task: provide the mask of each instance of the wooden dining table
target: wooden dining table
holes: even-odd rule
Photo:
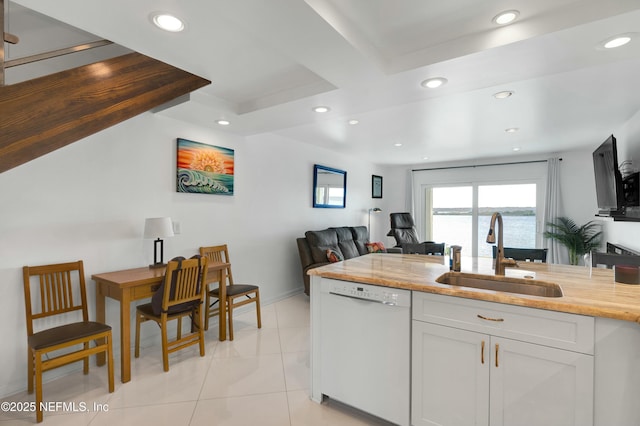
[[[159,287],[165,275],[165,267],[155,268],[143,267],[138,268],[95,274],[91,276],[96,285],[96,321],[106,323],[106,298],[110,298],[118,301],[120,306],[120,341],[121,363],[121,381],[125,383],[131,380],[131,302],[138,300],[150,298]],[[209,261],[208,267],[206,285],[216,282],[220,283],[220,303],[226,303],[226,286],[221,284],[226,282],[226,273],[229,263]],[[226,309],[222,308],[219,315],[219,341],[226,341]],[[104,365],[106,361],[104,354],[97,354],[97,365]]]

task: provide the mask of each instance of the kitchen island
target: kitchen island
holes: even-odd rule
[[[333,365],[322,365],[322,325],[327,321],[322,316],[321,286],[334,282],[356,283],[411,291],[413,304],[411,321],[405,325],[411,334],[411,424],[444,424],[470,424],[461,419],[453,420],[438,411],[455,409],[461,417],[467,408],[475,424],[515,424],[514,413],[521,413],[531,421],[544,421],[544,414],[550,414],[557,424],[640,425],[640,408],[636,401],[640,384],[640,286],[614,283],[612,270],[561,265],[520,263],[520,268],[507,269],[506,276],[529,277],[557,284],[562,288],[563,297],[545,297],[470,288],[437,283],[438,277],[450,271],[443,257],[393,254],[371,254],[311,270],[312,327],[311,396],[317,403],[323,400],[322,376],[333,369]],[[490,260],[463,258],[461,271],[492,275]],[[530,389],[522,384],[530,378],[519,373],[540,378]],[[461,364],[467,355],[478,359],[477,365]],[[454,401],[447,401],[446,395],[456,396]],[[381,341],[379,350],[387,350]],[[429,402],[438,397],[437,404]]]

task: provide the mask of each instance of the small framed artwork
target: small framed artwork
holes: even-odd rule
[[[228,195],[234,195],[234,150],[227,148],[210,145],[184,139],[178,137],[177,142],[177,179],[176,186],[177,192]]]
[[[372,198],[382,198],[383,190],[383,180],[382,176],[372,175]]]

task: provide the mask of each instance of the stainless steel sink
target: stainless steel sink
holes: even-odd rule
[[[509,277],[456,272],[448,272],[437,278],[436,282],[443,284],[504,292],[545,297],[562,297],[563,295],[561,287],[555,283],[533,279]]]

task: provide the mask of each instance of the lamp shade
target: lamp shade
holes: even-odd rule
[[[370,233],[371,231],[371,213],[378,213],[382,211],[379,207],[373,207],[368,210],[368,226],[367,228]]]
[[[149,239],[161,238],[174,236],[172,222],[170,217],[161,217],[159,218],[147,218],[145,221],[144,238]]]

